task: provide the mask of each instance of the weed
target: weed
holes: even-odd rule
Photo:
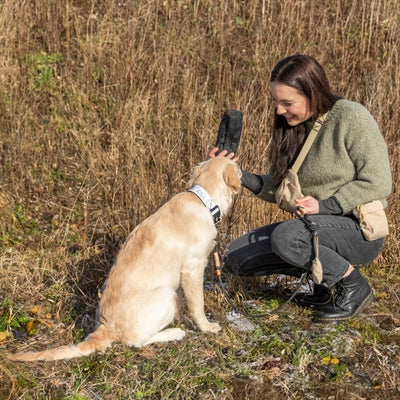
[[[376,325],[369,322],[363,319],[357,319],[350,322],[349,326],[359,332],[363,341],[367,344],[374,344],[379,343],[383,341],[383,333]]]
[[[13,329],[26,329],[27,324],[32,320],[28,317],[25,312],[13,304],[11,300],[5,299],[0,306],[0,331],[9,331]]]
[[[14,214],[15,218],[24,230],[28,230],[30,231],[34,230],[37,226],[37,221],[32,218],[26,208],[24,204],[19,204],[15,206]]]
[[[50,179],[54,182],[60,180],[64,181],[66,178],[66,173],[64,168],[52,168],[50,174]]]
[[[28,54],[24,59],[24,63],[27,65],[33,76],[33,81],[32,86],[36,91],[45,90],[49,90],[54,89],[57,85],[55,74],[55,65],[59,62],[63,60],[62,55],[57,53],[52,54],[48,54],[45,52],[41,52],[36,54]]]
[[[84,395],[78,393],[76,394],[75,394],[71,396],[66,397],[62,400],[90,400],[90,398]]]

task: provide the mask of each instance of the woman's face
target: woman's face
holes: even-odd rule
[[[282,115],[286,118],[288,125],[295,126],[307,120],[312,116],[312,112],[310,110],[310,100],[301,92],[294,88],[279,82],[271,82],[270,87],[277,115]]]

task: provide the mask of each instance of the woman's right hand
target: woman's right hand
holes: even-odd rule
[[[299,208],[298,213],[303,216],[306,214],[318,214],[319,212],[319,202],[314,197],[310,196],[306,196],[300,199],[295,199],[295,203]]]
[[[222,152],[218,154],[218,157],[226,157],[233,160],[235,162],[236,162],[240,159],[237,157],[235,157],[235,153],[232,152],[228,154],[228,152],[227,150],[223,150]],[[209,154],[209,158],[211,158],[215,157],[219,149],[218,147],[214,147],[210,152]]]

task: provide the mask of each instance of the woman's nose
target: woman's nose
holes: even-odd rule
[[[286,111],[286,109],[280,105],[278,104],[276,107],[276,113],[279,115],[281,115],[285,113]]]

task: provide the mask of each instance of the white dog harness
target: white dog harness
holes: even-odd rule
[[[203,203],[209,210],[212,216],[215,226],[221,219],[221,215],[219,207],[213,201],[211,197],[205,189],[199,185],[195,184],[197,185],[192,186],[188,191],[194,193]]]

